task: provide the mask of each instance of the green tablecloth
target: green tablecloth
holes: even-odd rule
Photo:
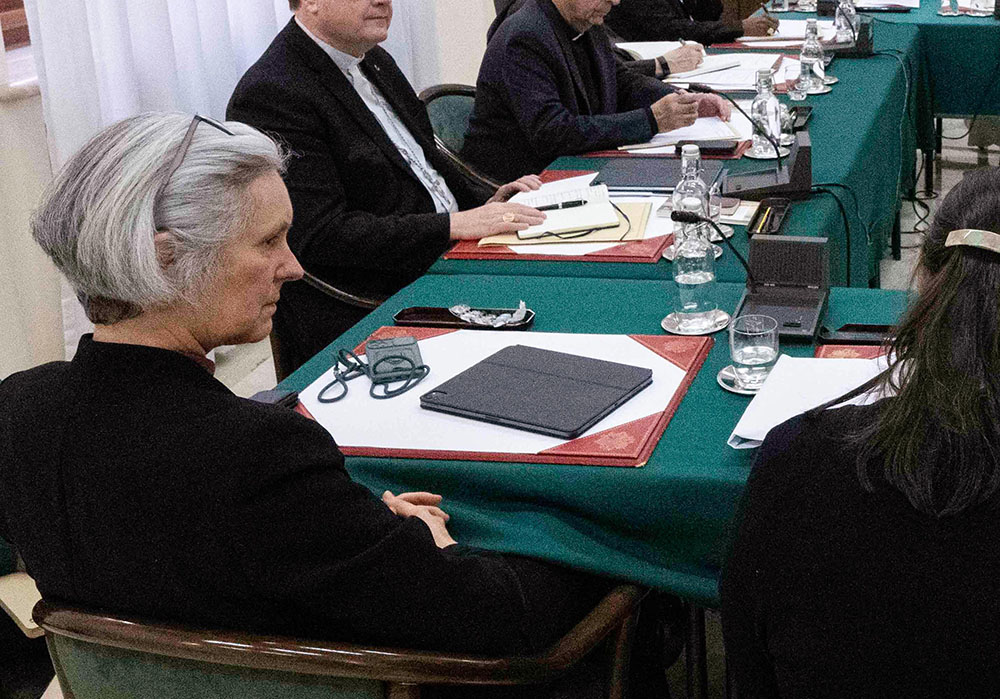
[[[639,469],[623,468],[350,457],[346,463],[351,474],[374,491],[430,490],[444,494],[454,536],[462,543],[543,558],[597,573],[628,579],[672,592],[707,605],[716,604],[716,582],[736,504],[745,482],[754,452],[733,450],[724,444],[749,399],[724,392],[716,384],[715,375],[729,360],[727,336],[722,332],[647,465]],[[536,312],[536,331],[661,334],[659,322],[666,313],[671,283],[653,281],[522,277],[426,276],[393,297],[331,346],[353,347],[379,326],[392,324],[391,314],[410,305],[446,306],[461,301],[490,308],[523,297]],[[827,324],[835,328],[846,322],[892,323],[905,307],[904,293],[840,287],[833,290]],[[300,391],[330,366],[330,351],[319,354],[281,384]],[[720,307],[732,310],[739,297],[741,285],[719,284]],[[783,346],[788,354],[811,354],[811,346]]]
[[[882,55],[864,59],[837,59],[830,71],[842,80],[830,94],[809,97],[805,103],[815,107],[809,129],[813,144],[813,182],[848,185],[858,200],[841,187],[832,187],[844,201],[850,224],[850,237],[846,238],[842,216],[830,194],[818,194],[791,207],[782,230],[787,235],[829,236],[831,248],[831,283],[840,286],[867,286],[878,279],[879,262],[891,233],[899,203],[899,183],[912,180],[915,146],[931,142],[933,127],[925,89],[926,79],[916,27],[891,25],[878,35],[876,49],[896,52],[907,67],[906,72],[894,56]],[[548,261],[441,260],[430,267],[431,274],[485,274],[646,279],[669,279],[671,271],[667,261],[651,264]],[[727,252],[719,261],[717,272],[719,281],[743,281],[746,274],[733,255]],[[602,159],[570,157],[557,159],[551,168],[566,170],[598,170]],[[761,168],[760,162],[743,159],[726,163],[735,172]],[[732,240],[746,253],[747,240],[742,226]],[[907,75],[910,83],[907,96]]]
[[[918,28],[923,57],[928,73],[928,87],[931,109],[936,115],[1000,114],[1000,21],[993,17],[979,18],[965,16],[953,17],[938,17],[939,3],[934,0],[922,0],[920,8],[904,14],[886,13],[872,14],[876,21],[876,42],[882,32],[905,26]]]

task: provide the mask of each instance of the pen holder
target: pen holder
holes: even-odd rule
[[[774,235],[779,233],[790,204],[790,199],[779,197],[771,197],[761,200],[757,209],[747,226],[747,235],[751,236],[759,234]]]

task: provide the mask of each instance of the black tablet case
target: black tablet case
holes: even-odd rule
[[[575,438],[653,382],[650,369],[515,344],[497,352],[420,397],[421,407],[566,439]]]
[[[610,158],[605,162],[595,179],[594,184],[604,184],[610,189],[631,189],[639,191],[651,190],[672,191],[681,179],[681,160],[659,157],[631,157]],[[723,167],[721,162],[716,160],[701,160],[702,171],[701,179],[710,185],[719,177]]]

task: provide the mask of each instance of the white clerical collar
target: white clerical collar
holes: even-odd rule
[[[335,63],[345,74],[346,74],[363,60],[364,56],[357,57],[339,50],[316,36],[311,32],[295,17],[295,21],[298,25]]]

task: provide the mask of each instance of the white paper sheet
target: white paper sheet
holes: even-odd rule
[[[794,68],[798,67],[798,60],[771,54],[747,53],[743,58],[739,66],[701,76],[694,81],[722,91],[755,91],[757,71],[761,69],[768,69],[774,71],[776,83],[782,81],[785,68],[790,65]],[[668,78],[665,82],[680,87],[686,86],[689,82],[680,79]]]
[[[871,7],[876,7],[888,5],[907,7],[913,9],[919,9],[920,5],[920,0],[857,0],[854,5],[860,9]]]
[[[753,131],[751,121],[734,109],[729,122],[724,122],[717,117],[702,117],[697,119],[695,124],[668,132],[658,134],[649,142],[638,148],[622,148],[638,156],[645,156],[661,154],[671,154],[675,152],[675,144],[683,140],[706,140],[735,139],[740,141],[751,140]]]
[[[748,36],[740,37],[738,41],[745,44],[755,44],[771,46],[776,42],[783,40],[793,40],[804,41],[806,34],[806,28],[807,20],[780,19],[778,30],[772,36]],[[831,40],[835,34],[834,24],[833,20],[817,20],[818,33],[821,41]]]
[[[711,55],[706,55],[698,66],[692,70],[670,74],[670,78],[681,79],[687,79],[733,68],[740,65],[741,59],[738,54],[715,54]]]
[[[359,447],[499,453],[533,454],[565,443],[562,439],[422,409],[419,400],[420,396],[504,347],[519,344],[650,368],[653,373],[653,383],[591,428],[584,436],[640,419],[665,410],[686,375],[683,370],[625,335],[569,334],[527,332],[462,330],[418,342],[421,356],[432,371],[418,387],[398,397],[387,400],[375,400],[368,395],[368,378],[362,377],[351,381],[348,396],[337,403],[323,404],[316,401],[317,393],[334,378],[330,369],[300,394],[300,400],[321,425],[326,428],[342,447]]]
[[[795,416],[836,398],[861,385],[885,369],[888,363],[885,357],[873,359],[805,358],[781,355],[761,389],[751,401],[727,442],[732,448],[741,449],[758,447],[772,428]],[[874,401],[879,396],[863,395],[844,404],[859,405]]]
[[[682,43],[678,41],[653,41],[651,42],[620,42],[616,44],[617,47],[626,51],[639,60],[646,60],[658,57],[669,51],[674,50],[682,46]]]

